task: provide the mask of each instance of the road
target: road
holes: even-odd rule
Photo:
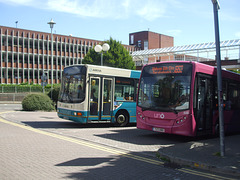
[[[16,178],[7,177],[11,175],[11,163],[7,163],[12,158],[7,156],[13,156],[19,153],[20,157],[28,151],[31,155],[28,161],[34,161],[37,170],[45,173],[37,174],[37,176],[35,171],[30,173],[25,172],[24,179],[40,179],[49,177],[49,179],[169,179],[173,180],[190,179],[228,179],[228,177],[179,166],[165,162],[157,158],[156,151],[160,148],[166,146],[172,146],[178,143],[184,143],[192,140],[189,138],[160,134],[154,132],[139,130],[134,126],[122,127],[118,127],[108,124],[98,124],[82,125],[58,118],[55,112],[27,112],[21,111],[21,106],[15,105],[0,105],[2,122],[0,122],[0,127],[8,126],[8,131],[3,131],[7,128],[0,130],[0,138],[4,132],[4,138],[8,132],[12,139],[19,139],[16,141],[0,142],[0,144],[11,144],[13,150],[6,152],[2,149],[1,158],[5,166],[0,167],[0,174],[4,174],[4,177],[0,175],[0,179],[14,179]],[[15,163],[13,168],[22,169],[19,173],[22,174],[26,169],[21,166],[26,162],[22,161],[19,165]],[[15,126],[21,133],[16,134],[16,138],[10,131]],[[34,154],[38,157],[32,156],[31,150],[34,146]],[[24,143],[32,144],[31,148],[23,148],[30,146]],[[18,147],[18,152],[14,151],[14,146]],[[29,141],[24,140],[27,136]],[[29,134],[24,136],[25,132]],[[41,153],[44,148],[44,154]],[[17,143],[21,144],[20,148]],[[58,170],[61,166],[61,171]],[[43,156],[50,156],[47,158]]]

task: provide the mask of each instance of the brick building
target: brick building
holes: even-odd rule
[[[142,50],[153,49],[169,47],[173,47],[174,45],[174,37],[169,36],[153,32],[149,31],[143,31],[139,32],[131,33],[129,35],[129,45],[134,45],[136,48],[136,50]],[[148,63],[161,61],[168,60],[169,58],[169,56],[165,57],[153,57],[144,59],[144,62],[140,61],[136,61],[136,66],[141,66],[144,64]]]
[[[63,68],[67,66],[77,64],[81,64],[82,60],[89,50],[97,44],[101,43],[102,41],[81,38],[75,37],[56,34],[53,34],[53,63],[51,63],[51,33],[47,33],[41,32],[8,27],[0,26],[0,84],[17,84],[26,83],[41,84],[41,76],[45,73],[48,77],[48,83],[51,84],[60,83]],[[130,52],[134,50],[134,46],[124,45]],[[53,76],[51,76],[51,72],[53,72]],[[50,78],[53,77],[53,80]]]
[[[0,84],[17,84],[26,83],[41,84],[41,77],[44,73],[48,78],[48,84],[61,83],[62,70],[67,66],[77,64],[81,64],[84,57],[91,48],[98,44],[102,43],[103,41],[88,39],[57,34],[53,34],[53,62],[51,62],[51,33],[41,32],[9,27],[0,26]],[[173,37],[160,34],[148,31],[142,31],[129,34],[129,45],[123,45],[130,53],[136,50],[153,49],[174,46]],[[151,58],[153,57],[143,60],[146,62],[152,62],[164,60],[164,57],[159,57]],[[142,66],[143,62],[136,61],[136,66]]]

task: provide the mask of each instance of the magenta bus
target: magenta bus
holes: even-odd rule
[[[195,136],[213,134],[217,134],[219,131],[219,124],[217,86],[217,69],[212,66],[196,62],[180,61],[169,61],[145,65],[142,70],[141,77],[140,76],[137,104],[137,128],[164,133],[188,136]],[[222,70],[222,75],[223,81],[222,85],[224,106],[223,110],[225,125],[225,132],[235,132],[240,131],[240,75],[226,70]]]

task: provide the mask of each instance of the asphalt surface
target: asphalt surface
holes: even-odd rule
[[[219,138],[212,138],[194,139],[176,136],[171,136],[148,131],[138,130],[135,126],[123,127],[117,127],[107,124],[81,125],[57,118],[56,112],[27,112],[21,111],[21,105],[14,104],[10,105],[1,104],[0,115],[0,179],[173,179],[177,180],[184,179],[240,179],[240,146],[239,141],[240,135],[225,136],[226,148],[226,153],[225,157],[219,156]]]

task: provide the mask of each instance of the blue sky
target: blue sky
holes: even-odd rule
[[[107,40],[111,37],[125,44],[129,44],[129,33],[149,30],[158,33],[173,36],[175,46],[208,42],[215,42],[214,29],[213,4],[211,0],[6,0],[0,0],[0,17],[1,15],[0,25],[4,26],[15,27],[18,20],[17,27],[19,28],[39,31],[44,32],[50,32],[50,26],[46,23],[53,19],[56,23],[53,30],[54,33],[64,35],[71,35],[77,37],[99,40]],[[240,39],[240,0],[219,0],[220,4],[219,17],[220,39],[221,41],[225,40]]]

